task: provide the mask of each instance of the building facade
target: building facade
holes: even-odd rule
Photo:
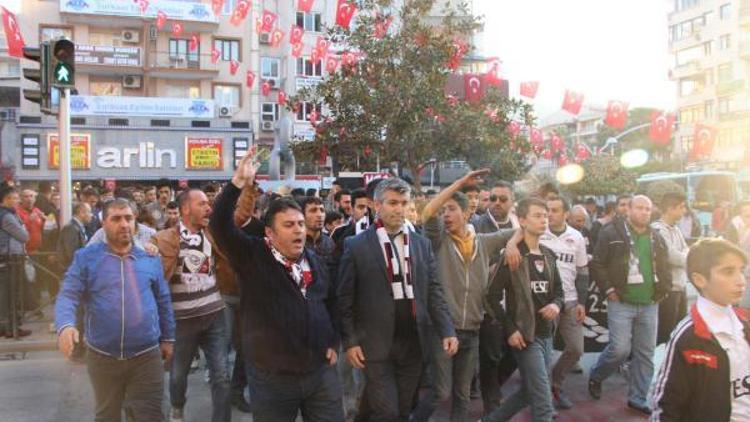
[[[702,124],[715,128],[719,132],[711,156],[701,157],[697,164],[735,170],[742,167],[750,152],[750,65],[750,0],[674,0],[674,10],[669,15],[669,47],[674,60],[670,75],[677,83],[677,113],[679,125],[675,136],[676,150],[686,161],[693,146],[695,125]]]

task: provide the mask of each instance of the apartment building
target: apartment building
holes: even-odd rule
[[[703,159],[698,165],[730,169],[742,168],[744,156],[750,155],[750,86],[748,82],[750,72],[750,0],[674,0],[674,10],[669,15],[669,48],[675,60],[670,74],[677,83],[677,102],[679,126],[675,136],[675,151],[686,160],[693,145],[693,134],[697,123],[717,128],[718,136],[712,155]]]

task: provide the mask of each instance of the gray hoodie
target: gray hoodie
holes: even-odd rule
[[[684,291],[688,280],[686,268],[687,262],[687,257],[689,248],[680,229],[675,225],[672,226],[660,219],[651,224],[652,229],[659,233],[665,241],[667,247],[668,257],[672,275],[672,291]]]
[[[488,234],[476,234],[474,242],[474,250],[471,262],[465,262],[453,240],[444,228],[442,222],[438,217],[434,216],[425,222],[423,228],[423,233],[432,243],[437,265],[437,275],[446,293],[445,298],[450,310],[456,330],[478,330],[484,317],[486,296],[489,290],[490,262],[498,257],[500,253],[514,233],[514,230],[506,230]],[[468,224],[468,230],[474,231],[472,226]]]

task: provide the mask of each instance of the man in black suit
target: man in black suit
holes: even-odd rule
[[[428,240],[405,227],[405,213],[411,191],[410,186],[400,179],[393,178],[382,181],[375,190],[374,201],[377,219],[365,232],[346,240],[339,272],[339,300],[343,341],[348,361],[356,368],[363,369],[367,380],[364,400],[368,405],[372,421],[404,421],[408,419],[423,366],[422,346],[433,329],[442,340],[444,352],[451,356],[457,352],[458,342],[442,287],[437,278],[434,256]]]
[[[62,228],[57,246],[61,264],[65,271],[72,261],[74,255],[77,250],[85,246],[88,240],[88,236],[86,230],[86,225],[90,223],[92,219],[92,211],[88,203],[84,202],[78,202],[73,205],[72,211],[73,215],[71,221]]]

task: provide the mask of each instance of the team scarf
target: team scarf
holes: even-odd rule
[[[365,215],[359,220],[355,222],[355,235],[357,235],[365,231],[369,228],[370,223],[370,219],[368,215]]]
[[[292,278],[297,286],[300,290],[304,298],[307,298],[306,294],[308,287],[312,284],[314,280],[309,263],[303,253],[300,259],[296,262],[289,260],[274,247],[269,239],[265,237],[266,244],[274,257],[286,270]]]
[[[189,229],[185,226],[180,219],[179,224],[180,242],[192,247],[196,247],[202,244],[202,251],[206,258],[212,260],[212,246],[210,242],[206,239],[202,230],[196,233],[191,233]]]
[[[395,278],[399,275],[400,270],[399,259],[394,252],[395,246],[391,241],[381,219],[377,219],[375,222],[377,236],[383,252],[386,263],[388,279],[390,283],[394,283]],[[403,250],[399,255],[403,257],[404,266],[403,269],[403,282],[405,286],[411,286],[411,263],[409,247],[409,231],[405,224],[401,232],[403,239]],[[413,294],[409,298],[407,292],[412,289],[404,290],[405,298],[413,299]]]

